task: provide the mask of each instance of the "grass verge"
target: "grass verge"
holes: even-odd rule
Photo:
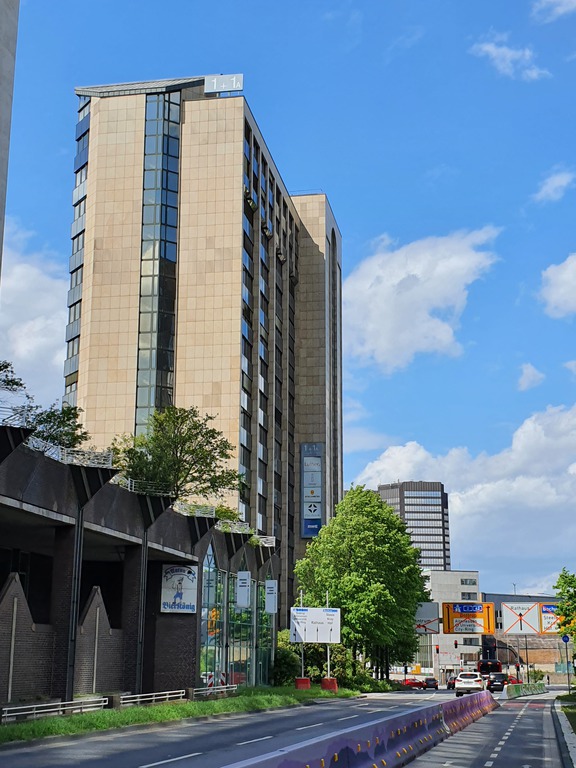
[[[557,697],[562,706],[562,710],[566,716],[574,732],[576,733],[576,694],[565,694]]]
[[[341,689],[336,693],[322,690],[318,685],[308,690],[297,690],[291,687],[245,689],[231,697],[208,700],[198,700],[182,702],[171,702],[149,706],[132,707],[119,710],[107,710],[67,716],[48,717],[32,721],[0,725],[0,744],[18,741],[25,741],[53,736],[66,736],[142,724],[149,724],[217,715],[217,714],[251,712],[296,705],[318,698],[344,698],[358,695],[358,691]]]

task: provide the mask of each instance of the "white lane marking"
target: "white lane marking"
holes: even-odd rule
[[[491,768],[492,765],[493,767],[493,761],[488,761],[484,764],[485,766],[485,768]]]
[[[198,756],[202,754],[201,752],[196,752],[198,753],[193,753],[161,761],[139,766],[139,768],[152,768],[155,766],[166,765],[166,764],[193,757]]]
[[[267,740],[273,738],[272,736],[264,736],[266,737],[262,737],[254,739],[235,743],[239,746],[262,741]]]
[[[320,726],[324,724],[323,722],[319,722],[321,723],[317,723],[299,727],[294,730],[300,731],[298,730],[303,730]]]
[[[506,741],[502,740],[498,742],[498,744],[500,747],[504,745]]]
[[[338,721],[342,721],[352,719],[359,717],[358,715],[349,715],[351,716],[342,717],[337,719]]]
[[[496,758],[498,757],[498,753],[493,753],[491,754],[490,755],[491,758]]]

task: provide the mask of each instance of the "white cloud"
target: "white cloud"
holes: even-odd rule
[[[547,176],[542,182],[537,192],[531,198],[537,202],[555,202],[561,199],[569,188],[573,187],[576,177],[576,173],[568,171],[556,171]]]
[[[542,286],[539,297],[545,304],[545,313],[554,318],[560,318],[576,313],[576,252],[569,255],[565,261],[557,265],[552,265],[542,272]]]
[[[456,232],[444,237],[431,237],[395,248],[386,236],[376,243],[376,253],[362,262],[345,281],[343,286],[344,348],[347,353],[365,363],[375,363],[388,373],[406,367],[418,353],[437,353],[453,356],[460,354],[462,348],[454,335],[466,304],[469,285],[484,275],[496,258],[493,253],[481,249],[494,240],[500,230],[490,226],[478,230]]]
[[[550,72],[537,66],[534,62],[535,54],[531,47],[513,48],[505,44],[508,38],[508,34],[491,34],[486,40],[475,44],[468,51],[475,56],[487,58],[499,73],[513,79],[521,79],[529,82],[538,80],[550,76]]]
[[[63,392],[63,365],[65,353],[66,299],[69,281],[63,259],[52,252],[44,250],[33,250],[31,244],[33,233],[25,231],[8,218],[6,222],[2,267],[0,302],[0,358],[9,360],[13,364],[16,374],[23,379],[38,404],[46,406],[60,398]]]
[[[576,12],[576,0],[535,0],[532,5],[532,12],[534,17],[543,22],[550,22],[570,13]]]
[[[343,404],[343,420],[344,428],[343,447],[345,455],[357,452],[381,450],[389,446],[392,440],[389,436],[383,433],[376,432],[360,423],[370,419],[370,415],[363,405],[359,400],[348,397]]]
[[[525,391],[534,388],[543,382],[545,378],[544,374],[536,369],[532,364],[526,363],[521,366],[521,374],[518,383],[518,389],[521,391]]]
[[[571,512],[576,494],[576,405],[569,407],[549,407],[525,420],[513,435],[510,446],[493,455],[483,453],[473,458],[465,447],[454,448],[443,455],[433,455],[415,441],[390,447],[364,469],[355,481],[375,489],[379,484],[404,480],[442,481],[449,495],[451,535],[453,567],[478,569],[493,584],[484,591],[510,591],[509,580],[528,587],[557,573],[563,565],[573,562],[573,542],[576,536],[576,517]],[[502,546],[497,557],[492,554],[495,540]]]
[[[576,360],[571,360],[573,361],[568,361],[563,364],[564,367],[568,370],[574,375],[576,375]]]

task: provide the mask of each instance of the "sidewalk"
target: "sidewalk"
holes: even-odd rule
[[[568,719],[562,710],[561,702],[555,699],[553,706],[558,719],[573,767],[576,766],[576,735],[573,730]]]

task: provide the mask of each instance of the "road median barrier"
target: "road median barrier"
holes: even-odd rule
[[[506,699],[512,699],[524,696],[542,694],[546,692],[545,683],[539,682],[537,683],[513,684],[509,684],[505,687]]]
[[[257,757],[233,763],[223,768],[400,768],[429,749],[499,706],[489,692],[481,692],[436,705],[429,705],[405,714],[383,716],[359,726],[353,726]]]

